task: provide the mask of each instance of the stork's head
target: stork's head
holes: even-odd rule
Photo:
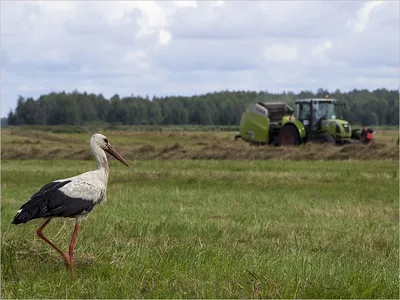
[[[107,138],[107,137],[102,134],[98,133],[97,133],[92,136],[92,137],[90,142],[92,146],[95,145],[97,146],[114,157],[122,163],[128,167],[129,167],[128,163],[127,163],[119,152],[112,146]]]

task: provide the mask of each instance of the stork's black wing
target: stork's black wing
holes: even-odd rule
[[[83,212],[90,212],[94,206],[94,202],[80,198],[70,197],[59,190],[62,187],[70,183],[70,179],[65,181],[57,181],[46,184],[37,192],[31,196],[30,200],[23,205],[21,207],[14,218],[12,224],[16,224],[25,223],[33,219],[48,217],[72,217]]]

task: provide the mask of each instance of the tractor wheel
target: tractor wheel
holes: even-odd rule
[[[327,133],[319,133],[319,134],[315,136],[312,142],[316,143],[325,144],[335,144],[335,141],[332,136]]]
[[[292,146],[299,145],[300,143],[300,138],[299,133],[296,127],[292,125],[287,125],[280,129],[278,140],[278,144],[281,146]]]

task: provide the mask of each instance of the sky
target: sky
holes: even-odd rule
[[[6,116],[11,109],[15,109],[18,96],[37,98],[53,91],[101,93],[108,99],[115,94],[122,96],[136,95],[149,96],[183,95],[188,96],[223,90],[250,90],[275,92],[325,89],[347,91],[355,88],[372,90],[378,88],[399,89],[400,38],[399,33],[399,1],[186,1],[12,1],[2,0],[0,10],[1,14],[0,65],[0,89],[1,117]]]

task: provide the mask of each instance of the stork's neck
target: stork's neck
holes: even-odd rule
[[[106,184],[108,180],[109,168],[107,156],[104,150],[99,147],[96,143],[91,143],[91,145],[92,151],[98,163],[98,171],[104,175],[104,180]]]

